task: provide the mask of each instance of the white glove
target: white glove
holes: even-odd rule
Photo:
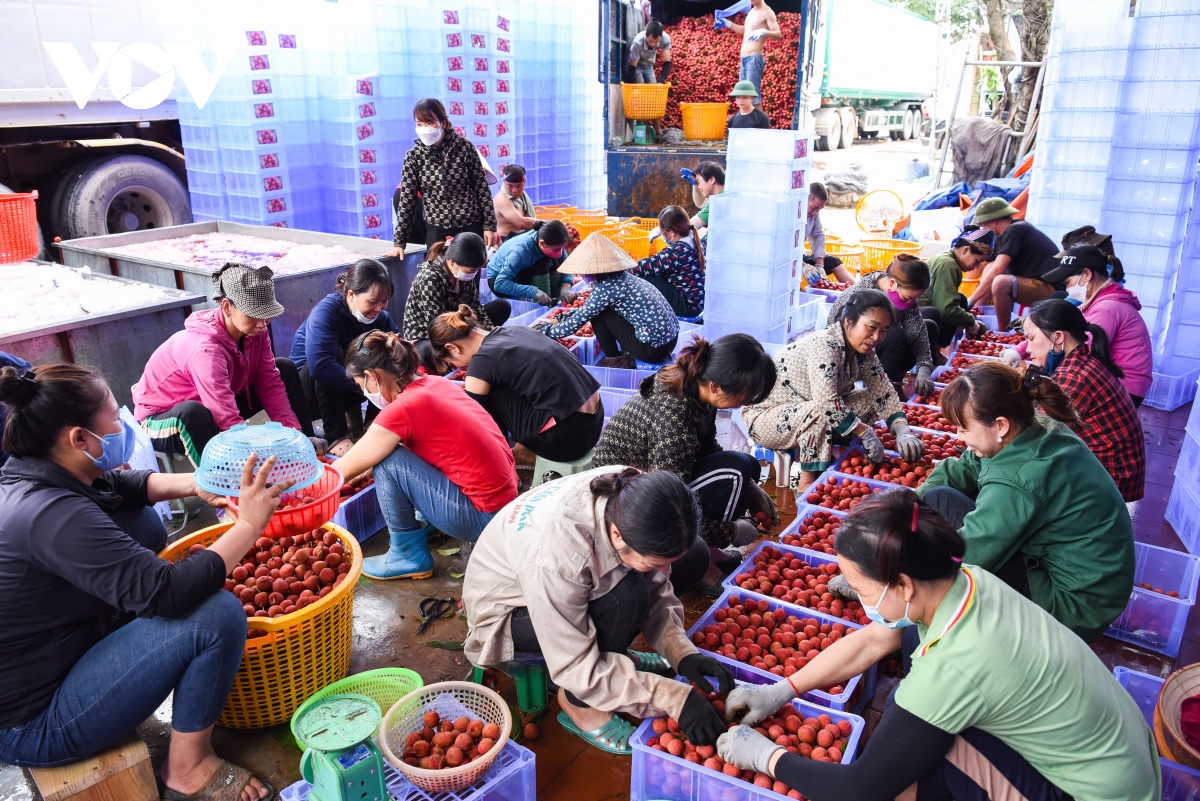
[[[728,722],[736,721],[748,726],[752,726],[771,716],[784,705],[795,698],[795,692],[790,681],[785,679],[768,685],[739,685],[727,696],[725,717]]]
[[[731,544],[738,547],[742,547],[751,544],[757,539],[759,532],[755,524],[745,517],[734,521],[735,530]]]
[[[824,273],[822,268],[815,265],[811,265],[805,262],[803,268],[805,280],[810,285],[814,284],[824,278]]]
[[[1000,360],[1006,365],[1015,369],[1019,369],[1022,362],[1020,355],[1015,347],[1011,348],[1007,348],[1001,353]]]
[[[722,759],[744,770],[753,770],[758,773],[770,775],[769,766],[776,752],[785,750],[748,726],[743,725],[727,731],[717,739],[717,750]]]
[[[898,450],[905,461],[912,462],[919,461],[924,454],[924,445],[922,440],[912,433],[911,429],[906,421],[898,419],[893,424],[892,429],[896,436]]]
[[[768,32],[766,29],[758,29],[752,33],[747,37],[749,41],[757,41],[763,38]]]
[[[885,450],[883,445],[878,436],[872,428],[868,427],[860,436],[861,443],[870,462],[877,465],[883,462],[885,455]]]

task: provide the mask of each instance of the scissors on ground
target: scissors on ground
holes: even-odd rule
[[[448,614],[456,608],[456,602],[450,598],[440,599],[433,597],[428,597],[420,602],[419,607],[423,620],[417,630],[417,634],[421,634],[434,620]]]

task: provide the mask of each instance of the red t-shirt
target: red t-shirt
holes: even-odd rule
[[[496,512],[518,496],[514,457],[506,440],[489,414],[457,385],[439,376],[422,376],[410,384],[375,418],[374,423],[397,435],[405,446],[446,476],[483,512]]]

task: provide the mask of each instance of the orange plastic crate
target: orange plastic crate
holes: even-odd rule
[[[0,194],[0,263],[12,263],[25,261],[38,255],[38,244],[36,210],[37,190],[30,193]]]

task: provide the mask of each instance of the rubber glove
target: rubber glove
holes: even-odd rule
[[[766,29],[759,29],[749,35],[748,40],[750,41],[757,41],[763,38],[768,32]]]
[[[732,674],[724,665],[712,657],[697,653],[687,655],[681,660],[677,668],[679,674],[684,676],[695,684],[706,688],[710,686],[709,678],[717,679],[719,693],[726,695],[733,690],[735,686]]]
[[[698,184],[693,171],[687,168],[680,168],[680,177],[693,186]]]
[[[829,592],[835,596],[847,601],[859,601],[859,596],[850,587],[847,579],[843,575],[837,574],[827,581],[827,587]]]
[[[577,299],[577,295],[569,289],[568,285],[564,284],[560,292],[560,298],[563,304],[571,305]]]
[[[1007,348],[1001,353],[1000,360],[1006,365],[1015,369],[1019,369],[1022,362],[1020,355],[1015,347],[1013,348]]]
[[[919,368],[914,386],[916,394],[922,396],[927,396],[932,394],[935,388],[934,383],[931,377],[931,369],[928,365],[924,365]]]
[[[535,294],[534,301],[538,304],[544,306],[549,306],[552,304],[552,300],[549,295],[542,290],[538,289]]]
[[[871,463],[877,465],[883,462],[885,456],[884,447],[878,436],[872,427],[868,427],[860,436],[863,447],[867,457]]]
[[[905,461],[912,462],[919,461],[924,454],[924,445],[921,439],[914,434],[906,421],[897,419],[892,426],[897,442],[897,449]]]
[[[749,770],[770,775],[769,766],[776,752],[785,750],[748,726],[742,725],[725,732],[717,739],[717,749],[721,758],[743,770]]]
[[[741,547],[754,543],[760,533],[755,523],[747,518],[740,518],[734,522],[735,530],[731,544],[737,547]]]
[[[779,523],[778,515],[773,500],[759,484],[751,483],[749,487],[749,494],[748,507],[750,512],[763,512],[767,515],[766,527],[773,527]]]
[[[714,30],[720,31],[728,28],[728,21],[719,18],[714,21]]]
[[[321,438],[313,436],[308,438],[315,450],[318,458],[323,458],[325,454],[329,451],[329,446],[327,441]]]
[[[822,268],[814,264],[811,265],[804,261],[803,266],[805,279],[810,286],[824,278],[824,273]]]
[[[726,719],[731,722],[737,721],[750,727],[771,716],[784,705],[795,698],[795,691],[790,681],[784,680],[766,685],[739,685],[726,696]]]
[[[679,716],[679,724],[689,741],[697,745],[713,745],[725,729],[725,723],[704,694],[693,688],[690,692]]]
[[[981,320],[976,320],[975,324],[969,334],[973,338],[981,338],[988,330],[987,325]]]

